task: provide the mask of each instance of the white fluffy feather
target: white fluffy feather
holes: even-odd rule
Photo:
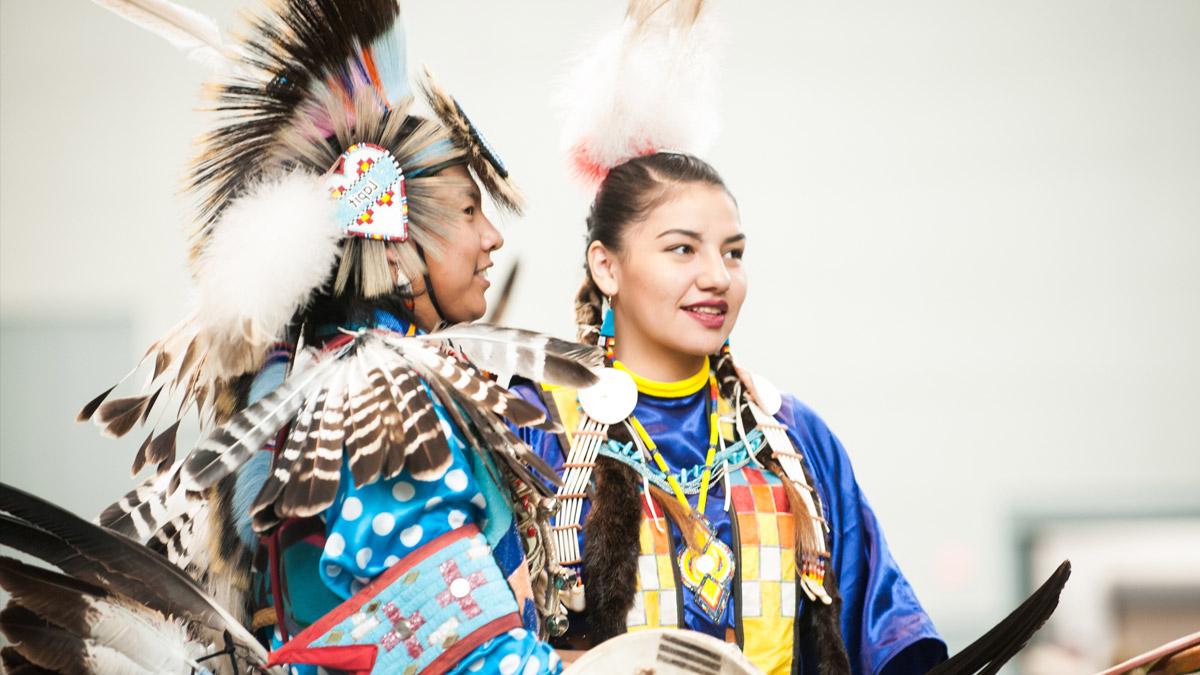
[[[657,11],[641,27],[633,17],[627,17],[620,29],[609,33],[577,61],[560,100],[565,113],[562,142],[574,169],[587,181],[600,182],[609,169],[636,156],[665,149],[702,155],[712,144],[719,128],[715,76],[716,67],[717,27],[711,8],[702,5],[700,16],[693,25],[679,25],[669,8]]]
[[[341,229],[333,220],[333,203],[318,176],[302,170],[261,180],[227,207],[214,228],[201,257],[196,280],[198,289],[197,331],[209,347],[209,375],[243,367],[240,358],[258,359],[272,342],[282,337],[287,324],[331,274],[340,254]]]
[[[189,672],[196,664],[195,659],[204,655],[210,648],[190,639],[186,629],[180,622],[165,618],[156,613],[125,606],[104,599],[86,600],[89,610],[89,639],[120,652],[150,673]]]

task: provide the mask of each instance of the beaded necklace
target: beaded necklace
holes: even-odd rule
[[[635,415],[630,414],[628,420],[638,439],[664,476],[677,500],[690,516],[690,522],[679,523],[680,527],[695,527],[700,531],[699,550],[688,546],[675,558],[683,584],[692,591],[695,602],[711,623],[718,623],[730,598],[735,566],[732,551],[714,532],[704,513],[719,439],[718,388],[715,375],[710,371],[708,381],[707,413],[709,421],[708,446],[695,510],[689,503],[683,488],[658,449],[655,442]]]

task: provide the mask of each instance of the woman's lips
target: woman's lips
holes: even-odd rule
[[[726,302],[715,302],[711,303],[699,303],[682,308],[686,314],[706,328],[711,329],[720,329],[724,324],[728,308]]]

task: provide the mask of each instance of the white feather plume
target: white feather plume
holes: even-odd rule
[[[199,297],[195,316],[196,332],[208,347],[207,375],[240,374],[254,366],[272,342],[281,339],[289,322],[328,278],[338,260],[343,233],[333,218],[333,203],[317,175],[301,170],[261,180],[229,205],[214,228],[200,257],[196,279]]]
[[[167,0],[92,0],[98,5],[124,18],[132,23],[161,37],[186,54],[189,59],[202,64],[213,70],[219,70],[229,66],[234,48],[226,43],[221,30],[213,19],[197,11]]]
[[[635,1],[621,27],[607,34],[577,61],[559,101],[564,113],[562,143],[575,171],[595,186],[611,168],[636,156],[664,150],[703,154],[715,139],[719,126],[716,87],[717,23],[706,3],[699,3],[699,14],[694,23],[680,19],[671,2],[660,3],[648,17],[638,18],[642,10]]]
[[[116,649],[151,673],[187,672],[197,665],[195,660],[211,650],[209,646],[193,641],[182,623],[165,617],[157,613],[103,599],[86,599],[90,630],[88,637],[98,643]]]

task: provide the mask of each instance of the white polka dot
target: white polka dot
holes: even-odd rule
[[[446,485],[453,491],[461,491],[467,488],[468,482],[466,473],[460,469],[455,469],[447,473],[444,480]]]
[[[457,529],[463,526],[466,520],[466,514],[458,510],[451,510],[448,516],[448,523],[452,529]]]
[[[471,499],[471,503],[481,509],[486,508],[486,500],[482,493],[478,493]]]
[[[325,573],[328,577],[335,578],[341,574],[343,570],[341,566],[334,564],[329,564],[325,566]]]
[[[354,576],[355,584],[361,587],[369,584],[372,580],[366,577],[358,576]]]
[[[359,568],[364,569],[366,568],[372,557],[373,553],[371,549],[367,547],[364,547],[357,552],[355,559]]]
[[[420,542],[423,535],[423,529],[419,524],[415,524],[401,531],[400,538],[402,544],[408,547],[414,547]]]
[[[517,628],[509,631],[508,635],[515,640],[519,641],[523,640],[527,637],[528,633],[527,629],[521,628]]]
[[[441,423],[444,434],[448,437],[451,437],[455,435],[454,429],[447,419],[442,418]]]
[[[442,497],[438,496],[434,496],[428,500],[424,506],[425,510],[431,510],[435,508],[443,502]]]
[[[485,664],[485,659],[481,658],[472,663],[468,666],[468,670],[472,672],[477,672],[481,670]]]
[[[372,528],[375,533],[380,536],[384,536],[391,533],[395,526],[395,518],[390,513],[385,512],[377,514],[372,522]]]
[[[523,675],[537,675],[541,670],[540,660],[535,655],[531,655],[530,659],[527,662],[523,671]]]
[[[400,558],[394,555],[391,555],[386,558],[384,562],[385,567],[389,568],[399,562]]]
[[[557,670],[561,659],[557,652],[552,652],[548,661],[548,670],[552,671],[552,672]]]
[[[338,557],[344,552],[346,543],[342,535],[335,533],[328,537],[324,550],[325,554],[330,557]]]
[[[513,675],[519,667],[521,662],[521,657],[517,654],[509,654],[502,659],[499,664],[499,672],[505,675]]]
[[[348,497],[343,503],[341,511],[341,517],[347,521],[354,521],[362,514],[363,508],[362,502],[357,497]]]
[[[398,501],[403,502],[409,501],[415,495],[415,489],[413,485],[404,481],[399,481],[393,486],[392,493],[393,497]]]

